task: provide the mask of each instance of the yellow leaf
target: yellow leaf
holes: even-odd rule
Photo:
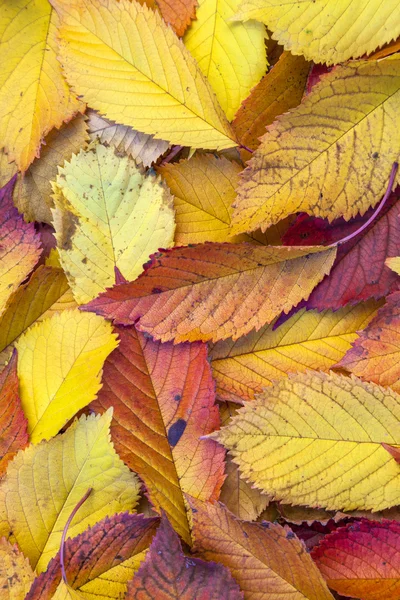
[[[24,451],[20,451],[9,465],[6,476],[0,485],[0,535],[11,535],[31,564],[39,573],[46,569],[48,562],[58,551],[64,526],[73,509],[89,487],[93,488],[92,493],[74,517],[68,531],[68,537],[74,537],[107,515],[111,516],[117,512],[133,509],[137,503],[140,486],[138,479],[123,463],[115,451],[110,441],[109,429],[112,415],[111,410],[101,416],[93,415],[76,420],[66,432],[48,441],[44,441],[37,445],[31,445]]]
[[[60,127],[63,122],[69,120],[79,110],[85,106],[74,97],[64,79],[56,55],[57,41],[56,41],[58,17],[47,0],[15,0],[2,3],[0,23],[0,54],[1,58],[0,77],[0,133],[1,145],[8,149],[9,157],[15,159],[19,169],[25,171],[39,152],[41,140],[53,127]]]
[[[28,421],[28,430],[31,442],[36,443],[53,436],[81,409],[93,400],[99,390],[103,364],[107,356],[118,344],[110,323],[94,314],[83,313],[76,309],[63,312],[32,326],[25,334],[20,337],[16,345],[18,352],[18,373],[22,406]]]
[[[54,188],[55,209],[52,210],[60,259],[77,302],[81,304],[91,300],[115,282],[115,266],[129,280],[137,279],[150,255],[161,247],[166,248],[173,244],[175,226],[172,199],[169,191],[153,173],[143,174],[130,158],[116,155],[113,148],[95,144],[90,150],[81,152],[60,168]]]
[[[236,146],[234,136],[224,114],[215,97],[208,82],[201,72],[196,62],[172,30],[162,19],[160,15],[137,3],[126,0],[52,0],[62,16],[60,51],[64,71],[69,82],[90,106],[109,119],[137,130],[180,145],[221,149]]]
[[[80,593],[79,591],[75,590],[67,584],[62,580],[58,586],[54,595],[52,596],[52,600],[86,600],[87,597]]]
[[[338,510],[371,509],[376,511],[400,504],[400,467],[382,446],[382,442],[392,445],[400,445],[400,396],[390,389],[366,383],[357,378],[309,371],[305,374],[292,375],[267,389],[252,402],[239,410],[228,426],[208,436],[220,442],[229,450],[243,477],[272,497],[287,503]]]
[[[29,562],[19,550],[16,545],[12,545],[3,538],[0,541],[0,594],[1,600],[24,600],[34,580],[34,574],[30,566]]]
[[[237,11],[241,0],[199,0],[195,19],[183,37],[186,46],[197,61],[203,74],[207,77],[228,119],[232,120],[241,103],[265,73],[267,66],[265,43],[266,31],[263,25],[254,21],[246,23],[236,23],[229,20]]]
[[[394,39],[400,35],[400,21],[394,17],[400,10],[400,0],[388,0],[384,2],[377,0],[362,1],[355,0],[243,0],[235,18],[242,20],[255,19],[264,23],[273,33],[272,37],[294,54],[303,54],[309,60],[330,64],[343,62],[350,58],[356,58],[372,52],[377,48]]]
[[[236,189],[242,168],[238,163],[210,154],[197,154],[193,158],[172,164],[167,164],[158,168],[157,172],[162,175],[174,196],[174,204],[176,215],[175,244],[180,245],[210,241],[217,242],[230,242],[255,241],[252,236],[246,234],[232,235],[231,229],[232,203],[236,197]],[[261,234],[253,236],[260,241],[266,237]]]
[[[322,79],[300,106],[279,117],[267,130],[259,147],[244,172],[237,199],[233,219],[235,233],[252,230],[260,226],[264,229],[291,214],[302,211],[331,220],[341,216],[347,220],[379,202],[387,186],[393,162],[400,159],[400,57],[395,55],[381,61],[361,61],[338,67]]]
[[[302,309],[274,330],[274,323],[265,326],[257,332],[252,332],[235,342],[230,339],[216,343],[211,351],[213,373],[217,386],[217,394],[220,399],[241,403],[253,399],[256,393],[261,392],[264,387],[271,385],[274,380],[285,378],[291,372],[303,372],[309,369],[327,371],[341,359],[351,347],[352,342],[358,337],[357,332],[365,327],[376,313],[379,303],[371,301],[357,306],[348,306],[335,312],[327,310],[321,312]]]
[[[138,163],[142,163],[145,167],[149,166],[165,153],[169,146],[167,141],[154,139],[153,136],[145,134],[135,130],[128,126],[117,124],[102,117],[92,110],[87,111],[88,118],[89,132],[92,140],[97,139],[104,144],[112,146],[119,152],[124,152],[134,159]]]
[[[31,221],[45,222],[51,224],[52,220],[50,208],[53,204],[51,196],[52,191],[50,181],[56,177],[58,165],[62,165],[65,160],[70,160],[73,154],[78,152],[87,145],[88,135],[86,122],[84,115],[79,115],[67,124],[63,125],[59,130],[55,129],[49,133],[41,150],[40,159],[35,160],[26,173],[18,181],[13,194],[14,203],[19,211],[23,213],[26,220]]]
[[[394,271],[398,274],[400,275],[400,257],[394,257],[386,259],[385,264]]]

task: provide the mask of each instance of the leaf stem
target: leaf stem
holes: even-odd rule
[[[340,245],[350,240],[361,233],[365,229],[369,226],[372,221],[376,218],[383,208],[388,199],[391,195],[395,179],[399,165],[397,162],[394,162],[392,168],[388,185],[386,192],[381,202],[378,207],[367,221],[358,229],[347,236],[325,247],[332,247]]]
[[[254,153],[254,151],[245,145],[240,143],[239,146],[241,148],[252,154]]]
[[[61,540],[60,551],[60,562],[62,577],[66,585],[68,585],[65,568],[64,557],[64,551],[65,541],[68,529],[71,522],[74,517],[81,506],[82,506],[89,496],[93,489],[94,488],[89,488],[73,509],[64,527]]]

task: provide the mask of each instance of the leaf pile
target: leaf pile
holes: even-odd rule
[[[184,0],[0,0],[0,600],[331,600],[335,599],[400,600],[400,175],[400,0]]]

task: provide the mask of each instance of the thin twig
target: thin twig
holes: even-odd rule
[[[71,513],[64,527],[61,540],[60,551],[60,562],[62,577],[66,585],[68,585],[65,568],[64,557],[64,549],[65,541],[68,529],[71,522],[77,512],[87,499],[92,491],[93,488],[89,488],[81,499],[74,508]]]
[[[161,165],[162,166],[163,166],[171,161],[183,148],[183,146],[177,145],[175,146],[172,147],[172,148],[165,158],[162,160]]]

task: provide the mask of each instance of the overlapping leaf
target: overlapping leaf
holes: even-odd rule
[[[19,394],[19,384],[17,374],[17,357],[15,353],[0,374],[0,477],[3,475],[9,462],[18,450],[25,448],[28,442],[27,421],[22,409]]]
[[[258,330],[267,322],[271,321],[282,311],[287,312],[303,298],[307,298],[314,287],[330,269],[337,250],[332,248],[322,252],[320,247],[299,248],[254,246],[249,244],[230,244],[206,243],[155,254],[148,268],[135,282],[115,286],[85,306],[83,310],[90,310],[112,319],[119,324],[131,324],[140,319],[137,326],[157,339],[180,341],[211,340],[215,341],[229,337],[236,339],[254,329]]]
[[[399,275],[400,275],[400,257],[391,257],[393,258],[388,258],[386,261],[386,265],[394,271]]]
[[[136,477],[123,463],[116,453],[109,439],[109,428],[111,420],[111,411],[102,416],[93,415],[74,422],[64,434],[36,445],[31,445],[24,451],[20,451],[8,467],[6,476],[0,485],[0,535],[11,535],[37,572],[45,570],[49,561],[59,550],[62,531],[71,512],[90,486],[93,490],[89,498],[77,513],[69,529],[69,536],[75,536],[107,515],[134,508],[138,499],[139,483]]]
[[[55,207],[52,211],[60,259],[77,302],[81,304],[90,300],[115,282],[115,266],[130,280],[135,279],[141,272],[150,254],[159,248],[172,245],[175,230],[174,215],[170,193],[155,175],[142,173],[130,158],[118,156],[111,147],[97,144],[87,151],[82,151],[61,169],[53,186]]]
[[[198,5],[197,0],[155,0],[156,5],[159,9],[161,14],[166,22],[170,24],[177,35],[182,36],[192,20],[196,18],[196,9]]]
[[[198,0],[199,5],[196,11],[196,19],[186,33],[184,40],[186,46],[197,61],[202,72],[208,79],[228,119],[232,120],[241,103],[265,73],[267,65],[264,39],[266,35],[265,27],[260,23],[253,21],[246,23],[231,22],[231,19],[238,9],[241,0]]]
[[[186,557],[183,553],[180,541],[167,519],[163,517],[159,528],[152,542],[148,555],[133,579],[128,585],[126,600],[180,600],[243,600],[243,595],[238,585],[226,568],[221,565],[195,558]]]
[[[71,582],[75,590],[85,593],[85,597],[100,599],[111,598],[120,600],[126,592],[126,584],[132,577],[141,562],[155,532],[158,522],[157,518],[145,518],[141,515],[135,515],[127,513],[120,513],[111,517],[107,517],[85,531],[77,537],[67,540],[65,544],[65,556],[64,561],[67,580]],[[61,579],[59,554],[50,561],[46,571],[37,578],[31,588],[25,600],[50,600],[53,596]]]
[[[338,247],[337,257],[328,278],[324,279],[313,291],[307,302],[307,307],[322,310],[328,308],[336,310],[349,303],[353,304],[371,298],[381,298],[400,288],[400,280],[387,264],[387,258],[396,254],[400,245],[399,193],[398,189],[391,197],[383,211],[368,227],[355,237]],[[325,221],[301,215],[284,236],[284,243],[292,245],[313,244],[328,244],[341,239],[360,228],[371,215],[372,209],[365,216],[354,219],[347,223],[342,219],[337,219],[331,226]]]
[[[142,163],[145,167],[149,166],[159,158],[168,149],[169,143],[162,140],[155,139],[151,136],[132,129],[131,127],[113,123],[92,110],[88,110],[88,120],[89,132],[92,140],[97,139],[102,143],[114,147],[119,152],[124,152],[130,156],[138,163]]]
[[[7,301],[20,284],[29,274],[35,265],[40,255],[40,238],[35,232],[34,225],[25,223],[13,204],[12,195],[15,182],[15,177],[0,190],[0,315],[4,312]]]
[[[180,41],[158,14],[135,2],[107,0],[51,0],[61,15],[60,42],[61,61],[68,81],[90,106],[109,119],[170,142],[194,147],[223,149],[236,145],[231,129],[222,110],[218,104],[208,82],[202,75],[196,62]]]
[[[374,316],[378,307],[376,302],[372,302],[342,309],[336,312],[326,310],[322,312],[301,310],[292,316],[275,330],[273,324],[264,326],[257,332],[252,332],[236,341],[228,340],[219,342],[211,348],[212,368],[217,387],[217,394],[220,399],[241,403],[254,398],[255,394],[274,381],[285,377],[291,372],[303,372],[309,369],[328,371],[350,348],[352,343],[357,337],[357,332],[365,327]]]
[[[1,57],[0,80],[0,145],[8,150],[9,158],[15,160],[20,170],[25,171],[33,160],[39,153],[39,148],[42,138],[54,127],[59,127],[85,106],[71,92],[61,73],[61,69],[56,57],[57,45],[56,39],[58,22],[57,15],[47,0],[17,0],[12,2],[4,2],[1,7],[0,36],[0,53]]]
[[[284,52],[274,67],[253,89],[248,97],[242,104],[235,116],[232,126],[239,142],[254,151],[260,144],[259,138],[265,134],[266,127],[272,123],[277,116],[300,104],[304,91],[310,66],[302,57],[294,56],[288,52]],[[241,150],[242,155],[247,161],[252,155],[245,150]]]
[[[0,591],[2,600],[24,600],[34,579],[34,574],[28,560],[23,555],[15,544],[13,545],[8,542],[2,537],[0,540]]]
[[[99,390],[103,363],[110,352],[116,347],[118,343],[109,323],[96,316],[75,309],[57,314],[29,328],[17,341],[18,357],[18,372],[22,405],[28,421],[28,429],[31,442],[36,443],[53,436],[82,408],[93,400]]]
[[[341,360],[338,364],[361,378],[386,386],[391,386],[395,391],[400,392],[400,291],[388,296],[386,304],[379,311],[377,315],[360,335],[358,339],[353,342],[353,346]]]
[[[307,59],[330,64],[343,62],[350,58],[356,58],[372,52],[377,48],[394,39],[400,35],[400,25],[393,23],[393,15],[400,7],[398,0],[391,0],[383,4],[377,0],[361,3],[357,0],[295,0],[242,0],[237,16],[240,20],[255,19],[261,21],[273,32],[273,37],[295,54],[304,54]]]
[[[204,559],[219,562],[228,567],[243,591],[246,599],[253,600],[257,599],[272,600],[279,598],[317,600],[333,600],[323,579],[307,553],[303,544],[289,529],[264,521],[260,523],[252,523],[238,520],[220,504],[203,503],[197,500],[189,499],[192,508],[194,547]]]
[[[396,463],[382,446],[382,442],[392,445],[400,445],[400,396],[391,390],[363,382],[359,379],[310,371],[305,374],[292,375],[267,389],[252,402],[240,409],[228,426],[209,436],[219,441],[229,450],[243,477],[271,496],[284,502],[338,510],[370,509],[381,510],[400,503],[400,471]]]
[[[117,328],[121,343],[107,360],[104,367],[103,386],[96,401],[90,406],[97,411],[102,411],[110,406],[114,406],[114,417],[111,427],[112,438],[118,453],[128,466],[137,472],[146,485],[150,499],[157,511],[164,510],[176,529],[184,539],[191,542],[183,494],[187,493],[204,500],[217,499],[224,477],[224,452],[214,442],[198,439],[203,435],[215,430],[219,425],[218,409],[214,404],[214,388],[205,345],[199,343],[174,345],[155,342],[133,328]]]
[[[359,212],[363,214],[382,197],[386,188],[393,162],[399,161],[398,119],[400,103],[400,58],[395,55],[384,60],[355,62],[338,68],[326,75],[298,107],[281,116],[268,130],[243,175],[233,219],[235,232],[254,230],[260,226],[264,229],[291,214],[302,211],[331,220],[341,216],[348,220]],[[393,140],[393,135],[398,136],[398,142]]]
[[[333,589],[346,596],[352,596],[366,600],[397,600],[400,593],[400,567],[399,562],[400,540],[400,524],[395,521],[385,521],[381,523],[364,519],[354,523],[350,524],[325,537],[313,551],[312,555],[328,584]]]

